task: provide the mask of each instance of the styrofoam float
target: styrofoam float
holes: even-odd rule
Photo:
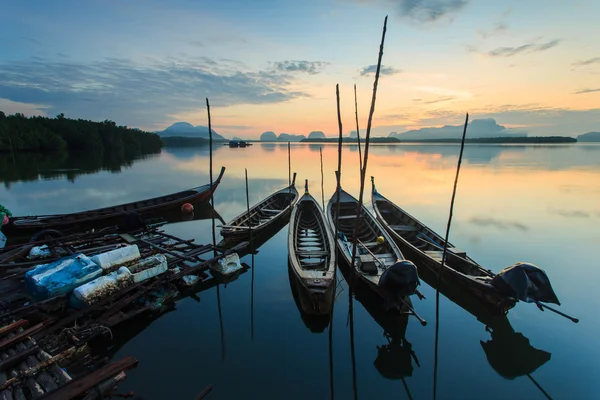
[[[106,272],[110,272],[116,267],[137,259],[141,257],[138,246],[136,245],[128,245],[123,247],[91,257],[91,260],[94,262]]]
[[[70,300],[72,306],[76,308],[82,308],[91,305],[97,301],[110,295],[132,284],[144,281],[164,273],[168,269],[167,258],[162,254],[158,254],[145,258],[128,267],[122,266],[118,270],[97,278],[79,287],[74,290]]]
[[[89,258],[83,254],[76,254],[71,256],[62,258],[52,263],[42,264],[38,265],[25,274],[25,284],[27,292],[35,299],[41,300],[69,293],[77,287],[89,282],[102,275],[103,271],[100,267]]]

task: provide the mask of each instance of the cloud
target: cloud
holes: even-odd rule
[[[385,66],[382,65],[380,69],[380,76],[388,75],[392,75],[403,72],[401,70],[393,67],[389,67]],[[359,71],[361,76],[366,76],[370,74],[375,74],[377,67],[377,65],[370,65],[368,66],[363,68]]]
[[[500,230],[515,229],[523,231],[527,231],[529,228],[525,225],[519,222],[515,221],[502,220],[496,219],[489,217],[472,217],[469,221],[469,223],[484,227],[488,227],[489,226],[494,227]]]
[[[320,73],[330,63],[319,61],[281,61],[279,62],[274,62],[275,68],[280,71],[291,72],[298,72],[307,73],[312,75]]]
[[[600,57],[596,57],[594,58],[593,58],[577,62],[576,62],[571,65],[578,66],[584,66],[593,64],[598,63],[600,63]]]
[[[503,47],[497,48],[486,53],[488,55],[494,57],[511,57],[520,54],[526,54],[530,53],[541,52],[552,48],[556,46],[560,43],[560,40],[556,39],[545,43],[538,44],[534,43],[529,43],[516,47]]]
[[[468,127],[467,134],[467,138],[480,138],[503,137],[526,136],[527,132],[520,130],[507,128],[504,126],[497,124],[495,120],[490,117],[485,119],[476,119],[470,122]],[[401,133],[390,134],[390,136],[395,137],[401,140],[445,139],[454,138],[454,139],[462,137],[463,125],[446,125],[439,128],[435,127],[412,130]]]
[[[456,99],[456,97],[452,96],[448,97],[444,97],[428,101],[422,102],[425,104],[433,104],[437,103],[444,102]]]
[[[506,23],[500,22],[499,23],[495,23],[493,27],[489,30],[481,30],[478,32],[480,36],[484,39],[487,39],[494,36],[499,35],[507,31],[508,30],[508,26]]]
[[[85,63],[79,62],[43,60],[30,60],[0,63],[0,89],[1,97],[14,102],[43,104],[50,115],[64,112],[67,116],[103,120],[107,118],[130,125],[147,127],[171,121],[174,114],[196,111],[204,107],[204,98],[209,97],[213,106],[278,103],[309,95],[303,92],[293,91],[288,88],[295,81],[291,75],[274,71],[260,71],[241,72],[237,66],[230,63],[216,62],[208,58],[184,59],[171,58],[162,60],[150,61],[143,65],[127,59],[110,58],[102,61]]]
[[[562,216],[568,218],[588,218],[590,217],[590,213],[586,211],[578,210],[565,210],[560,209],[552,211],[554,214]]]
[[[420,22],[426,23],[436,21],[450,14],[456,13],[466,6],[469,2],[469,0],[388,0],[388,2],[396,4],[401,15],[406,16]]]
[[[600,90],[600,88],[596,88],[592,89],[591,88],[588,88],[584,89],[574,92],[574,94],[582,94],[595,92],[599,92]]]

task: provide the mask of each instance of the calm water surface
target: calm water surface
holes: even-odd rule
[[[546,270],[563,305],[561,309],[582,319],[579,325],[523,302],[510,311],[507,319],[489,319],[472,303],[452,293],[441,297],[438,390],[439,399],[585,399],[600,398],[600,350],[597,345],[600,271],[596,252],[600,237],[600,145],[576,145],[562,146],[467,145],[461,172],[450,241],[494,272],[517,261],[530,261]],[[433,392],[435,290],[423,282],[424,301],[414,300],[416,309],[430,324],[424,328],[412,317],[407,323],[383,317],[368,295],[354,300],[350,317],[348,289],[341,274],[330,339],[328,324],[302,317],[293,297],[288,272],[286,226],[261,247],[254,259],[255,268],[226,285],[209,288],[177,302],[171,311],[157,318],[144,318],[115,333],[117,338],[109,352],[117,357],[132,355],[141,361],[118,391],[134,390],[139,399],[192,399],[210,382],[215,388],[208,398],[341,399],[431,399]],[[161,154],[120,167],[106,168],[55,170],[47,161],[34,174],[29,160],[25,177],[16,169],[1,171],[0,202],[18,214],[39,214],[83,210],[169,193],[208,182],[208,149],[166,149]],[[379,191],[438,232],[444,232],[459,147],[452,145],[371,146],[368,176],[375,176]],[[288,184],[287,145],[258,144],[246,149],[217,148],[215,152],[215,172],[222,164],[228,168],[215,196],[215,209],[227,221],[245,209],[244,168],[248,168],[251,204]],[[292,145],[292,170],[298,173],[298,187],[308,178],[313,196],[321,200],[319,145]],[[211,241],[210,219],[167,224],[167,232],[206,243]],[[342,185],[350,193],[358,194],[358,152],[355,146],[344,146]],[[335,190],[336,146],[323,145],[325,201]],[[244,261],[252,265],[252,256],[245,256]],[[485,328],[491,323],[494,334]],[[9,169],[10,160],[1,163]]]

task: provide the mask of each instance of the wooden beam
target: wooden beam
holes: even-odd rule
[[[0,362],[0,371],[4,371],[12,367],[28,357],[34,354],[40,350],[38,346],[33,346]]]
[[[29,321],[22,319],[17,321],[16,321],[8,325],[6,325],[0,328],[0,336],[2,336],[15,330],[21,327],[23,327],[29,324]]]
[[[67,384],[41,397],[42,399],[49,400],[59,400],[70,399],[80,395],[91,389],[100,383],[122,372],[136,367],[139,361],[133,357],[129,356],[128,357],[106,365],[87,375],[74,379]]]
[[[21,332],[17,334],[11,338],[8,338],[0,342],[0,351],[10,347],[23,340],[29,336],[34,334],[40,331],[44,328],[44,323],[40,323],[29,329]]]

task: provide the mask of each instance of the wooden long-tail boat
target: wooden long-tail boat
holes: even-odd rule
[[[334,276],[336,265],[336,258],[335,243],[333,235],[327,224],[325,216],[319,204],[308,191],[308,181],[306,181],[305,192],[293,209],[290,219],[288,237],[289,260],[291,268],[299,284],[299,294],[302,310],[308,314],[329,314],[332,308],[334,293]]]
[[[299,194],[295,187],[296,172],[294,173],[291,185],[272,194],[268,197],[233,219],[228,224],[219,226],[221,227],[220,232],[225,241],[219,245],[250,239],[250,235],[259,235],[280,221],[289,217],[292,209],[298,198]]]
[[[119,224],[126,213],[136,213],[144,217],[156,215],[171,210],[180,208],[184,203],[199,204],[209,201],[211,195],[217,188],[225,171],[223,166],[218,176],[212,185],[208,184],[183,191],[162,196],[119,205],[92,210],[66,214],[31,216],[21,216],[11,217],[8,224],[1,229],[8,237],[15,236],[22,236],[45,230],[57,230],[62,233],[78,231],[84,229],[109,226]]]
[[[404,253],[417,263],[418,268],[425,268],[437,278],[441,267],[444,239],[439,235],[378,192],[375,187],[374,179],[372,176],[372,202],[375,215]],[[494,309],[505,312],[512,308],[518,300],[512,297],[502,294],[491,282],[496,275],[490,271],[484,268],[452,244],[448,242],[446,261],[443,268],[442,277],[442,283],[449,285],[455,285],[466,289],[487,303]]]
[[[396,309],[401,310],[407,308],[424,324],[426,323],[413,311],[410,295],[415,294],[420,283],[414,264],[406,260],[398,247],[385,230],[363,205],[361,211],[357,236],[358,242],[355,263],[350,284],[352,286],[352,279],[359,279],[364,282],[374,291],[384,298],[387,309]],[[337,191],[331,198],[327,207],[327,216],[332,232],[336,232],[336,242],[339,250],[348,265],[352,266],[352,241],[356,219],[358,200],[340,188],[339,197]],[[339,225],[336,228],[336,219]]]

